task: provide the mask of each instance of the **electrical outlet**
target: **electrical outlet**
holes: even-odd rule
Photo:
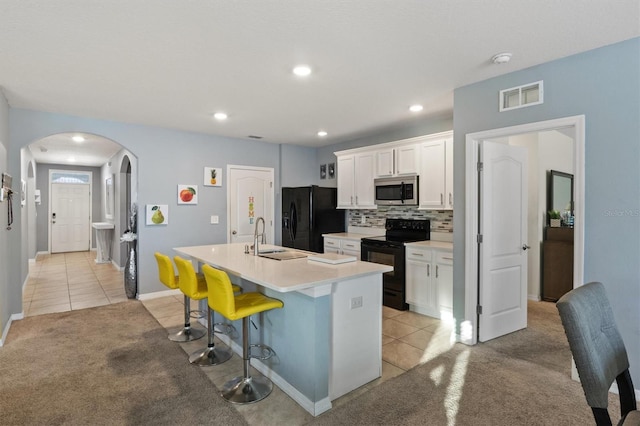
[[[362,296],[357,296],[359,297],[355,297],[351,298],[350,303],[350,308],[352,309],[361,308],[363,305],[363,301]]]
[[[366,218],[365,216],[361,216],[361,224],[366,224]]]

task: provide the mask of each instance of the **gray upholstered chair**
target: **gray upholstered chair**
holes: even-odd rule
[[[612,310],[602,283],[592,282],[568,292],[556,303],[588,404],[592,409],[597,425],[612,425],[608,410],[608,391],[615,378],[619,390],[621,411],[621,419],[618,425],[640,425],[640,413],[637,408],[633,386],[629,370],[629,363],[625,346],[616,326]]]

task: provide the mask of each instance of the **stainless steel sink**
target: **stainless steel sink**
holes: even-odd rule
[[[273,248],[275,249],[269,249],[259,250],[259,255],[268,254],[285,252],[287,250],[283,249]]]
[[[259,257],[262,257],[277,260],[288,260],[307,257],[309,255],[293,251],[289,251],[276,249],[275,251],[269,252],[268,251],[264,252],[260,252]]]

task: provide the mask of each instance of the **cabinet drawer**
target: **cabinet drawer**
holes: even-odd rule
[[[360,243],[358,242],[351,241],[347,240],[343,240],[342,242],[342,246],[341,246],[343,250],[354,251],[360,252]]]
[[[438,251],[436,254],[436,262],[442,264],[447,264],[452,265],[453,263],[453,254],[450,252],[442,252]]]
[[[406,247],[406,258],[410,260],[427,261],[432,261],[432,251],[428,249],[420,249],[413,247]]]
[[[340,247],[340,242],[338,239],[328,238],[325,237],[324,240],[324,245],[330,247]]]

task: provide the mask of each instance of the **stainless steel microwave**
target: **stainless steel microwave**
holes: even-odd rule
[[[408,205],[406,206],[418,205],[418,185],[419,177],[416,175],[388,178],[379,178],[374,180],[375,194],[375,203],[378,205]]]

